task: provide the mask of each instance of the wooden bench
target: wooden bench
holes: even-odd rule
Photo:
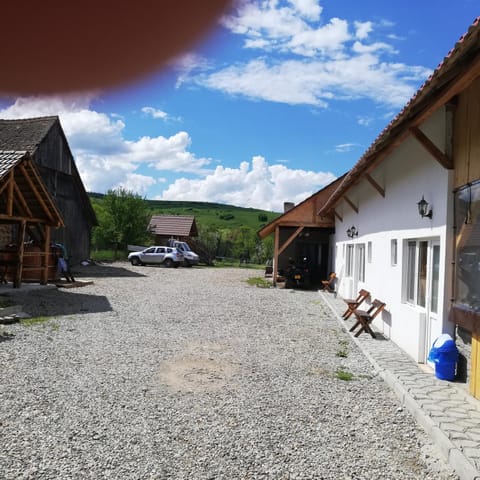
[[[353,314],[354,310],[355,310],[362,304],[364,300],[370,296],[370,292],[366,290],[362,289],[361,289],[358,294],[357,298],[355,299],[343,299],[346,304],[347,304],[347,308],[345,312],[343,313],[342,317],[346,320]]]
[[[375,317],[382,312],[386,305],[386,304],[375,298],[370,307],[367,311],[355,309],[357,310],[352,311],[356,318],[356,322],[349,331],[354,332],[357,327],[360,327],[358,331],[353,335],[357,337],[363,332],[367,332],[373,337],[371,338],[376,338],[374,333],[370,326]]]

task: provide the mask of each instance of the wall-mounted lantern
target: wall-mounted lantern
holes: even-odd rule
[[[431,219],[433,214],[431,207],[429,210],[429,203],[425,200],[423,195],[422,194],[422,198],[417,204],[419,213],[422,218],[427,217]]]
[[[347,235],[349,238],[353,238],[357,236],[358,236],[358,232],[355,226],[351,226],[347,231]]]

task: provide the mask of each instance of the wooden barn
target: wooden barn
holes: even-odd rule
[[[65,246],[70,262],[74,264],[89,258],[92,227],[98,224],[96,217],[74,161],[71,151],[58,117],[54,116],[13,120],[0,120],[0,150],[7,151],[21,151],[28,152],[43,182],[63,220],[62,227],[51,231],[51,242],[60,243]],[[4,237],[0,242],[4,244],[9,242]]]

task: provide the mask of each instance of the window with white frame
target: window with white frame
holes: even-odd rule
[[[406,271],[405,282],[405,298],[407,302],[423,307],[427,306],[426,305],[427,279],[427,267],[428,245],[428,241],[409,240],[406,244],[406,262],[405,267]]]
[[[367,261],[368,263],[372,263],[372,243],[370,240],[367,244]]]
[[[357,244],[356,246],[356,250],[357,256],[356,254],[357,262],[357,280],[361,282],[365,282],[365,244]]]
[[[397,264],[397,254],[398,256],[397,249],[397,239],[392,239],[391,242],[391,264],[392,266],[396,266]]]
[[[345,269],[345,273],[346,277],[351,277],[353,276],[354,256],[354,245],[352,244],[348,244],[350,245],[346,245],[346,252]]]

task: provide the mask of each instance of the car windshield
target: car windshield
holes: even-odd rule
[[[188,244],[184,242],[182,242],[178,244],[178,248],[181,250],[186,251],[191,251],[191,249],[190,249]]]

